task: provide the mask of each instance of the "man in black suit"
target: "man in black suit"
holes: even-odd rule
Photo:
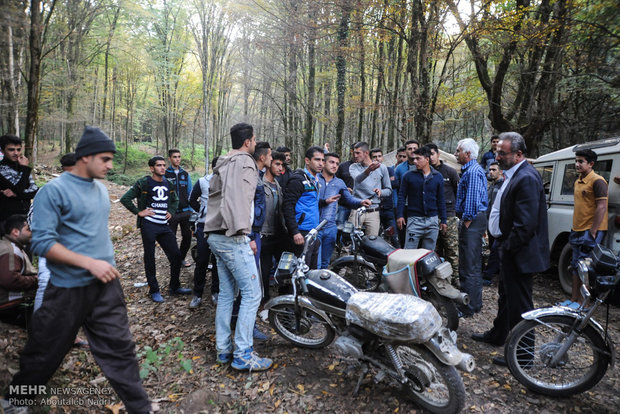
[[[546,201],[541,178],[539,174],[527,161],[525,154],[527,150],[523,137],[515,132],[501,133],[497,160],[504,173],[506,178],[491,208],[488,226],[490,234],[496,239],[500,258],[500,271],[498,312],[491,329],[483,334],[473,334],[472,339],[498,346],[503,345],[509,332],[521,319],[521,314],[533,309],[532,292],[534,274],[550,268],[550,256],[548,240]],[[493,358],[493,363],[506,366],[504,356]]]

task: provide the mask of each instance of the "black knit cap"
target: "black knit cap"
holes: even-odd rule
[[[105,152],[116,152],[116,148],[114,142],[102,131],[98,128],[89,126],[86,126],[84,132],[77,145],[75,152],[75,157],[78,159],[84,156]]]

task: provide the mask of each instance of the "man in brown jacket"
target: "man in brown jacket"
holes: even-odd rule
[[[215,319],[216,335],[217,363],[223,364],[231,362],[232,369],[258,371],[269,369],[273,363],[270,359],[260,357],[253,352],[253,331],[256,315],[262,295],[259,276],[248,236],[251,231],[254,209],[253,201],[258,179],[258,169],[252,156],[256,143],[252,125],[241,123],[231,127],[232,151],[218,159],[211,179],[204,230],[208,237],[208,243],[217,260],[220,289]],[[236,287],[239,289],[242,297],[235,330],[234,347],[231,338],[231,317]]]
[[[33,299],[37,286],[37,279],[36,272],[23,248],[29,243],[32,234],[24,216],[20,215],[13,215],[6,220],[5,227],[6,234],[0,240],[0,319],[4,322],[22,326],[25,326],[29,315],[25,307],[20,306],[28,296]]]

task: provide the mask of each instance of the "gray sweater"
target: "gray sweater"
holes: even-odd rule
[[[376,188],[381,189],[381,196],[386,197],[392,195],[392,189],[388,170],[386,166],[381,164],[379,168],[373,171],[368,176],[363,172],[368,168],[359,163],[354,163],[350,165],[349,172],[354,180],[354,189],[353,196],[362,200],[367,199],[371,200],[373,208],[380,205],[380,198],[372,191]]]
[[[114,252],[108,229],[110,206],[108,191],[102,183],[65,172],[57,178],[51,181],[41,188],[34,198],[32,218],[32,250],[35,255],[45,256],[54,244],[59,243],[73,252],[110,263],[114,265]],[[58,263],[48,260],[47,265],[51,273],[50,283],[55,286],[65,288],[87,286],[95,280],[94,276],[86,269]]]

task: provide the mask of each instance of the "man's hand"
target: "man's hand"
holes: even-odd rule
[[[466,228],[470,228],[469,227],[472,221],[471,220],[467,220],[462,223],[464,224]]]
[[[86,265],[86,269],[94,276],[103,283],[107,283],[111,281],[120,277],[120,274],[116,268],[106,261],[94,259],[90,259]]]
[[[23,166],[28,166],[29,162],[28,158],[23,155],[20,155],[18,158],[18,163]]]
[[[403,217],[401,217],[397,219],[397,226],[399,230],[403,230],[401,229],[406,225],[405,220]]]
[[[372,190],[374,191],[373,192],[380,198],[381,196],[381,190],[380,188],[376,188]]]
[[[257,249],[257,245],[255,240],[251,240],[249,244],[252,251],[254,255],[256,255],[258,250]]]
[[[296,233],[293,237],[294,244],[299,245],[303,245],[304,243],[304,238],[302,234],[300,233]]]
[[[365,207],[370,207],[372,204],[371,200],[367,199],[361,201],[361,205]]]
[[[166,212],[166,220],[170,220],[172,218],[172,214],[170,212]]]
[[[336,195],[330,197],[324,200],[328,204],[334,203],[332,202],[338,201],[338,200],[341,196],[340,194],[336,194]]]
[[[16,194],[10,189],[4,189],[6,190],[2,190],[3,195],[6,197],[16,197]]]
[[[353,194],[353,189],[352,188],[348,188],[347,186],[347,190],[352,194]]]
[[[440,226],[440,230],[442,234],[445,234],[447,231],[447,224],[443,223],[441,223]]]
[[[151,208],[147,208],[143,210],[139,212],[138,211],[138,216],[141,217],[151,216],[155,215],[155,213]]]
[[[375,161],[373,161],[367,168],[365,171],[365,173],[367,176],[373,171],[379,168],[381,164],[379,162]]]

